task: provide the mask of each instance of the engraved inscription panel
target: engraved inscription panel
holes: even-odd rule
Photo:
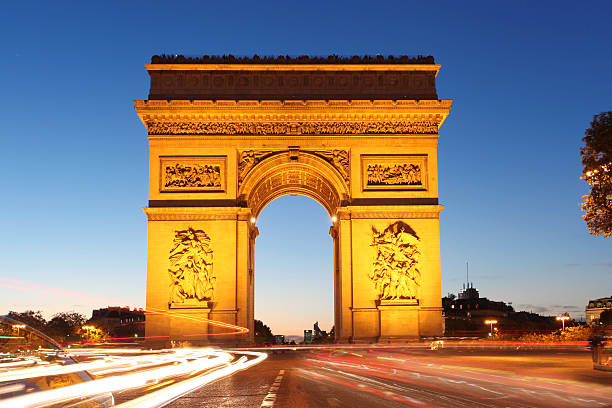
[[[226,164],[225,156],[179,156],[177,157],[161,157],[160,162],[160,192],[225,192]]]
[[[362,187],[364,191],[371,190],[427,190],[427,155],[365,155],[361,157],[362,165]]]

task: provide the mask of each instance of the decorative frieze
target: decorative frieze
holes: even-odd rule
[[[211,247],[211,238],[202,230],[198,230],[190,227],[185,230],[176,230],[173,244],[169,256],[170,265],[168,271],[170,281],[169,308],[210,308],[209,302],[213,299],[216,278],[213,274],[213,251]]]
[[[384,231],[380,232],[373,226],[372,231],[372,245],[376,252],[369,277],[374,285],[376,291],[378,304],[409,303],[417,303],[419,296],[419,290],[421,283],[421,274],[419,268],[419,262],[420,252],[418,248],[419,238],[416,233],[409,225],[402,221],[396,221],[387,227]]]
[[[361,157],[362,163],[362,170],[363,190],[427,190],[427,155],[365,155]]]
[[[160,192],[205,192],[210,191],[217,192],[225,190],[225,157],[213,156],[193,156],[189,157],[162,157],[160,160]]]
[[[255,166],[257,164],[263,160],[274,155],[287,152],[290,150],[246,150],[240,152],[238,167],[239,183],[242,183],[248,174]],[[320,157],[336,168],[344,180],[348,182],[349,180],[349,154],[347,150],[337,149],[333,149],[329,150],[303,151],[301,152],[313,154]]]
[[[149,120],[145,123],[150,135],[247,135],[260,136],[283,135],[357,135],[380,134],[438,134],[439,120],[403,121],[374,121],[370,122],[362,121],[348,122],[340,121],[318,122],[210,122],[188,121],[167,121]]]

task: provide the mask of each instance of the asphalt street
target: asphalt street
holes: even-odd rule
[[[421,407],[612,407],[612,373],[593,371],[590,356],[587,352],[474,353],[418,350],[332,349],[328,350],[273,352],[263,363],[207,385],[182,397],[167,406],[175,408],[220,407],[402,407],[408,406]]]

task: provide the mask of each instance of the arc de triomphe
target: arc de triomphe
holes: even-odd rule
[[[254,247],[258,233],[257,216],[268,203],[284,194],[301,194],[317,200],[329,211],[334,261],[335,334],[338,341],[396,341],[443,334],[440,279],[439,216],[437,160],[438,129],[450,111],[451,101],[438,99],[435,78],[440,68],[431,57],[295,58],[161,57],[146,66],[151,79],[149,99],[134,101],[138,115],[147,128],[150,151],[149,206],[144,209],[148,219],[147,309],[146,336],[169,340],[248,342],[253,340],[254,301]],[[209,336],[236,330],[232,325],[249,328],[236,335]],[[207,319],[225,323],[207,324]]]

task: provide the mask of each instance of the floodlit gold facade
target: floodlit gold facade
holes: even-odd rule
[[[147,310],[180,311],[182,317],[171,317],[161,314],[147,316],[146,336],[167,336],[171,339],[192,341],[212,338],[203,335],[223,331],[186,317],[199,316],[250,328],[246,335],[214,337],[229,342],[249,342],[253,340],[254,280],[254,247],[257,234],[256,219],[264,207],[275,198],[288,194],[301,194],[319,201],[329,212],[334,255],[335,332],[338,341],[395,341],[442,334],[440,278],[439,219],[437,157],[438,129],[448,114],[452,101],[436,99],[435,78],[440,66],[431,64],[156,64],[146,65],[152,80],[149,100],[135,100],[136,111],[149,132],[150,161],[148,223]]]

